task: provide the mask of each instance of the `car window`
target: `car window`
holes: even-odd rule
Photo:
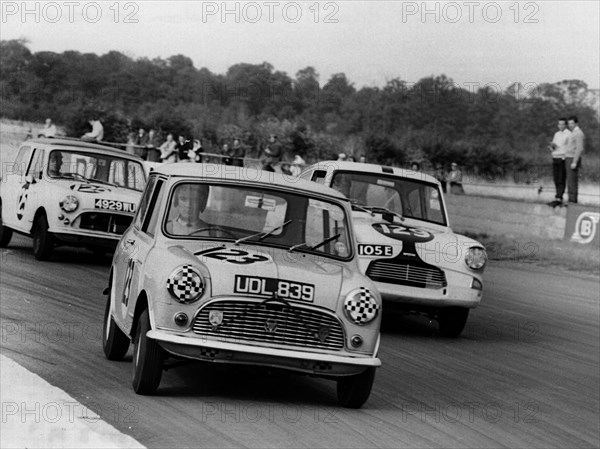
[[[20,149],[15,160],[13,168],[12,173],[19,175],[24,174],[26,169],[26,165],[29,160],[29,155],[31,151],[31,146],[24,146],[20,148]]]
[[[142,164],[138,161],[134,161],[114,155],[98,154],[86,152],[80,152],[68,150],[53,150],[49,157],[49,176],[54,177],[67,177],[84,178],[89,181],[96,181],[142,192],[145,186],[146,179]]]
[[[138,210],[134,220],[134,226],[140,230],[149,206],[151,197],[158,178],[155,176],[151,177],[139,203]]]
[[[332,202],[314,199],[307,195],[284,192],[265,188],[184,182],[174,185],[170,194],[163,226],[165,234],[174,238],[189,238],[231,240],[243,239],[248,243],[283,246],[287,248],[305,243],[299,250],[316,252],[337,257],[345,258],[351,255],[347,217],[343,207]],[[317,248],[309,248],[339,234],[334,240]]]
[[[332,179],[332,187],[341,192],[353,201],[363,206],[384,208],[407,217],[428,221],[446,226],[445,216],[441,194],[437,185],[423,181],[414,180],[397,176],[385,175],[376,173],[354,172],[339,171],[335,173]]]
[[[146,215],[144,219],[144,223],[141,230],[149,235],[153,236],[155,235],[156,227],[159,217],[160,213],[160,209],[158,205],[162,204],[162,200],[164,192],[164,180],[158,180],[154,189],[152,196]]]
[[[318,170],[316,171],[315,171],[312,177],[312,181],[316,182],[320,184],[324,184],[325,183],[326,171]]]
[[[31,162],[28,168],[26,175],[31,176],[34,180],[38,180],[42,178],[44,150],[38,149],[34,149],[33,156],[31,159]]]

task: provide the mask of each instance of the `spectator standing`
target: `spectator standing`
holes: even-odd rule
[[[128,139],[126,145],[126,152],[130,154],[135,154],[135,147],[136,135],[134,132],[130,132],[129,134],[128,132]]]
[[[94,140],[98,142],[102,142],[104,135],[104,129],[102,123],[95,116],[88,121],[92,128],[92,131],[84,134],[81,138],[85,140]]]
[[[416,172],[420,171],[420,164],[418,162],[414,161],[410,163],[410,170]]]
[[[203,150],[200,139],[195,139],[193,142],[193,147],[188,151],[188,155],[190,162],[201,163],[203,159]]]
[[[453,162],[451,165],[451,170],[448,175],[448,180],[450,184],[450,192],[453,194],[464,194],[464,189],[462,183],[462,172],[459,167],[457,163]]]
[[[231,165],[240,167],[244,167],[244,163],[243,159],[245,155],[245,152],[238,138],[234,139],[232,147],[229,153],[231,159]]]
[[[147,159],[147,150],[146,146],[148,145],[148,136],[144,128],[139,128],[138,133],[135,144],[136,144],[135,150],[135,154],[141,157],[145,160]]]
[[[230,155],[230,151],[228,143],[224,143],[221,150],[221,153],[224,157],[221,158],[221,162],[226,165],[232,165]]]
[[[566,118],[559,118],[558,123],[558,131],[556,131],[551,142],[548,147],[551,152],[552,160],[552,164],[553,178],[555,186],[555,200],[547,204],[553,207],[562,205],[563,195],[565,191],[566,179],[566,165],[565,161],[568,144],[569,146],[571,132],[567,128],[567,122]]]
[[[42,137],[51,138],[55,137],[56,135],[57,130],[55,125],[53,124],[51,119],[47,118],[45,122],[45,125],[38,135],[38,137]]]
[[[301,174],[302,170],[306,164],[306,161],[298,154],[296,154],[293,159],[292,164],[290,168],[290,171],[293,176],[298,176]]]
[[[191,162],[189,158],[189,152],[192,148],[191,142],[185,138],[182,134],[178,136],[178,141],[176,144],[176,150],[179,162]]]
[[[568,197],[569,203],[578,203],[578,174],[581,163],[581,158],[584,151],[585,140],[585,136],[578,125],[578,120],[576,116],[571,116],[568,120],[568,126],[571,132],[565,155],[565,162]]]
[[[442,164],[437,164],[436,167],[434,175],[436,179],[440,182],[442,189],[443,193],[447,193],[447,176]]]
[[[171,133],[169,133],[166,138],[165,142],[160,146],[160,160],[163,162],[177,162],[177,154],[176,143]]]
[[[367,161],[366,156],[364,155],[360,155],[359,158],[359,162],[362,163],[366,163]]]
[[[338,158],[337,161],[345,161],[347,160],[347,156],[344,152],[338,154]]]
[[[278,140],[278,137],[272,133],[269,138],[269,142],[267,146],[264,150],[265,157],[263,161],[263,170],[275,172],[275,166],[278,166],[282,158],[282,147]]]
[[[151,162],[160,162],[160,151],[158,145],[158,138],[154,129],[150,129],[148,133],[148,141],[146,146],[147,160]]]

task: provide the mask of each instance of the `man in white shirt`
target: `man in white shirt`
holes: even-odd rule
[[[45,122],[45,125],[41,132],[38,134],[38,138],[40,136],[51,138],[55,137],[56,133],[56,127],[52,122],[51,118],[47,118]]]
[[[104,131],[103,126],[100,121],[94,118],[89,120],[89,123],[92,127],[92,131],[84,134],[81,139],[90,140],[94,140],[98,142],[103,141]]]
[[[553,176],[556,192],[554,201],[547,203],[551,206],[554,207],[562,205],[564,190],[565,192],[566,180],[566,174],[565,157],[570,138],[571,133],[567,128],[567,122],[566,118],[559,118],[558,123],[558,131],[555,133],[552,141],[548,147],[551,152],[553,168]]]
[[[565,161],[568,196],[569,203],[578,203],[578,173],[581,162],[581,158],[584,151],[585,141],[584,142],[585,137],[578,125],[578,120],[576,116],[571,116],[568,120],[568,126],[571,132],[565,155]]]

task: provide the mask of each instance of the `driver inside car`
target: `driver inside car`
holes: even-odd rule
[[[209,195],[210,187],[206,184],[183,184],[178,187],[174,196],[173,202],[171,207],[170,218],[166,225],[166,229],[168,233],[176,235],[189,235],[202,230],[209,231],[210,224],[200,218],[200,214],[205,211]]]
[[[63,160],[62,153],[58,151],[54,151],[50,153],[48,164],[48,174],[52,177],[60,176]]]

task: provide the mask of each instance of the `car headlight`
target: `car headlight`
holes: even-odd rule
[[[66,212],[71,212],[75,211],[78,207],[79,205],[79,201],[76,196],[72,195],[67,195],[61,202],[60,200],[59,207]]]
[[[375,298],[368,289],[361,287],[359,289],[351,291],[347,296],[344,303],[344,309],[347,316],[358,325],[363,325],[375,319],[381,307],[377,302]]]
[[[199,299],[202,295],[204,291],[204,282],[199,271],[190,265],[183,265],[172,272],[167,281],[167,288],[172,296],[178,301],[182,303],[190,303]]]
[[[469,268],[475,270],[479,270],[483,269],[487,262],[487,254],[484,248],[478,247],[472,247],[468,249],[468,250],[465,256],[465,262]]]

